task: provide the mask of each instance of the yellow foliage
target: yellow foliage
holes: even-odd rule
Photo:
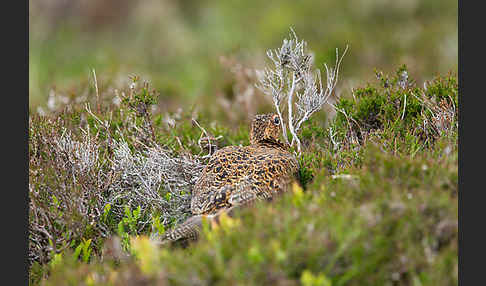
[[[96,285],[96,279],[94,277],[95,274],[93,273],[89,273],[91,274],[88,274],[85,280],[86,285],[90,286],[95,285]]]
[[[241,226],[241,222],[239,219],[235,219],[228,216],[227,213],[223,212],[220,216],[220,217],[219,221],[222,229],[227,232],[234,228],[239,226],[240,224]]]
[[[251,262],[259,264],[260,263],[264,261],[264,257],[259,248],[257,245],[252,245],[254,246],[251,246],[248,252],[248,258]]]
[[[331,286],[332,284],[330,280],[323,274],[325,273],[319,273],[316,277],[312,272],[308,270],[304,270],[301,276],[300,280],[303,286]]]
[[[302,202],[304,197],[304,193],[303,190],[297,182],[294,182],[292,186],[293,197],[292,200],[294,204],[294,205],[299,206]]]
[[[273,238],[270,242],[270,245],[274,253],[275,257],[278,262],[282,262],[286,260],[287,256],[287,255],[284,250],[281,249],[280,242],[274,239]]]
[[[157,246],[146,236],[136,237],[131,239],[131,248],[134,254],[138,258],[137,262],[139,266],[143,273],[148,274],[152,274],[156,273],[159,259]]]

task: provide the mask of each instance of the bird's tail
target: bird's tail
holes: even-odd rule
[[[166,244],[171,242],[180,241],[194,241],[198,239],[200,231],[202,227],[202,223],[203,215],[198,215],[188,218],[186,221],[172,229],[164,233],[164,235],[155,241],[159,244]]]
[[[183,223],[177,226],[173,229],[166,232],[160,239],[156,240],[156,244],[165,244],[173,242],[189,242],[196,241],[199,237],[202,227],[203,219],[207,219],[209,223],[218,223],[220,215],[224,212],[231,215],[232,208],[227,209],[223,209],[218,212],[214,214],[206,215],[196,215],[189,218]]]

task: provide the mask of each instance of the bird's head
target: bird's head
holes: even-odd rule
[[[259,114],[254,117],[251,124],[250,140],[250,144],[256,144],[265,142],[276,143],[280,143],[279,139],[281,132],[282,128],[281,121],[278,114]]]

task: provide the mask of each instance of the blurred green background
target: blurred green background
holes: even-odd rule
[[[350,93],[351,89],[374,78],[373,68],[392,73],[400,65],[407,64],[411,77],[420,82],[450,71],[457,72],[458,60],[458,20],[457,1],[443,0],[361,0],[331,1],[268,1],[249,0],[243,1],[175,0],[115,0],[95,1],[67,0],[30,0],[29,5],[29,108],[34,109],[46,105],[50,90],[75,93],[85,86],[92,85],[91,69],[95,69],[101,89],[125,79],[132,73],[148,79],[164,98],[175,100],[179,105],[199,97],[228,92],[228,85],[232,84],[231,66],[240,65],[251,70],[264,67],[266,49],[280,47],[283,38],[289,36],[289,27],[293,27],[299,37],[307,41],[309,49],[314,52],[316,66],[323,69],[323,63],[334,65],[336,47],[342,52],[348,43],[350,48],[343,61],[337,92]],[[231,58],[230,65],[221,60]]]

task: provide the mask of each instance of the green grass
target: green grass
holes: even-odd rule
[[[39,8],[36,2],[29,3],[29,106],[34,110],[39,106],[45,106],[49,92],[52,88],[61,93],[77,88],[81,82],[90,80],[92,68],[96,69],[99,78],[125,78],[125,74],[134,73],[150,79],[153,86],[165,96],[191,103],[197,98],[221,92],[226,93],[224,86],[230,70],[220,64],[220,56],[233,57],[244,66],[253,69],[262,67],[265,50],[277,47],[288,33],[289,27],[293,27],[299,36],[309,42],[309,48],[315,52],[315,61],[321,69],[324,62],[331,65],[335,60],[335,47],[342,51],[348,43],[350,48],[343,62],[341,76],[343,89],[368,82],[373,76],[368,72],[376,67],[391,73],[399,65],[406,63],[417,80],[423,81],[438,73],[444,74],[451,70],[457,70],[457,2],[435,0],[395,2],[371,1],[307,1],[303,3],[292,1],[182,1],[109,1],[80,5]],[[110,3],[116,7],[106,7]]]
[[[383,2],[379,1],[144,1],[117,1],[97,1],[84,5],[56,5],[57,1],[29,2],[29,284],[34,285],[335,285],[458,285],[458,161],[457,2],[436,0]],[[205,225],[200,241],[185,248],[153,245],[147,237],[164,232],[190,215],[187,209],[177,209],[191,190],[184,188],[171,191],[161,186],[155,191],[170,211],[133,194],[107,202],[118,189],[130,193],[137,189],[139,181],[129,184],[131,174],[117,168],[118,141],[124,139],[133,157],[142,160],[131,165],[140,168],[147,159],[146,149],[157,146],[170,150],[172,156],[196,157],[207,153],[198,140],[209,134],[217,147],[247,144],[251,114],[273,112],[270,101],[256,89],[243,96],[257,81],[254,70],[264,67],[265,50],[279,47],[290,28],[308,42],[318,68],[323,69],[322,63],[334,66],[336,47],[342,53],[346,45],[350,46],[340,70],[335,113],[318,112],[304,124],[300,134],[303,149],[297,185],[279,199],[237,211],[233,218],[223,218],[220,227]],[[96,71],[99,93],[96,92],[92,70]],[[128,88],[135,79],[132,75],[139,75],[135,89]],[[123,174],[128,182],[120,183]]]
[[[40,222],[33,210],[47,214],[52,225],[50,233],[62,238],[52,242],[36,231],[40,244],[31,244],[30,253],[42,253],[41,259],[33,261],[30,271],[30,283],[34,285],[116,285],[141,283],[183,285],[458,285],[458,218],[457,77],[453,73],[439,76],[428,82],[426,90],[411,79],[403,80],[402,73],[407,67],[400,67],[391,76],[377,72],[377,78],[342,97],[336,105],[341,111],[325,122],[326,114],[318,113],[304,124],[301,135],[304,152],[300,158],[300,182],[280,198],[270,203],[259,203],[255,207],[238,210],[233,218],[223,218],[220,227],[205,226],[200,240],[186,248],[153,245],[147,238],[155,230],[162,232],[171,227],[176,221],[162,223],[156,219],[142,225],[147,219],[160,217],[155,211],[141,210],[123,201],[120,216],[116,212],[116,206],[98,206],[99,194],[104,197],[109,180],[102,174],[109,174],[113,152],[109,141],[124,137],[132,150],[144,148],[137,142],[163,145],[180,154],[186,152],[197,154],[201,152],[197,143],[202,131],[190,121],[193,117],[213,136],[223,135],[217,146],[248,144],[248,122],[240,121],[236,125],[209,117],[205,105],[199,110],[185,108],[179,115],[161,112],[160,104],[164,99],[149,87],[138,86],[133,96],[117,106],[112,103],[113,94],[106,93],[97,101],[93,89],[88,97],[95,117],[112,122],[108,130],[85,110],[82,104],[71,103],[52,111],[45,118],[31,114],[29,140],[30,197],[35,205],[30,205],[30,225]],[[73,182],[69,168],[59,168],[64,156],[56,157],[56,142],[68,129],[73,132],[73,138],[81,142],[85,137],[79,127],[89,130],[97,147],[99,165]],[[149,107],[157,98],[160,106],[147,118],[145,113],[137,113],[141,106]],[[76,207],[78,201],[85,202],[91,214],[84,217]],[[33,245],[54,245],[55,251],[39,252]],[[168,128],[165,121],[169,116],[175,120],[174,128]],[[155,140],[151,139],[149,121],[154,131]],[[258,109],[272,109],[263,104]],[[133,130],[134,123],[141,131]],[[129,94],[129,88],[120,89]]]

